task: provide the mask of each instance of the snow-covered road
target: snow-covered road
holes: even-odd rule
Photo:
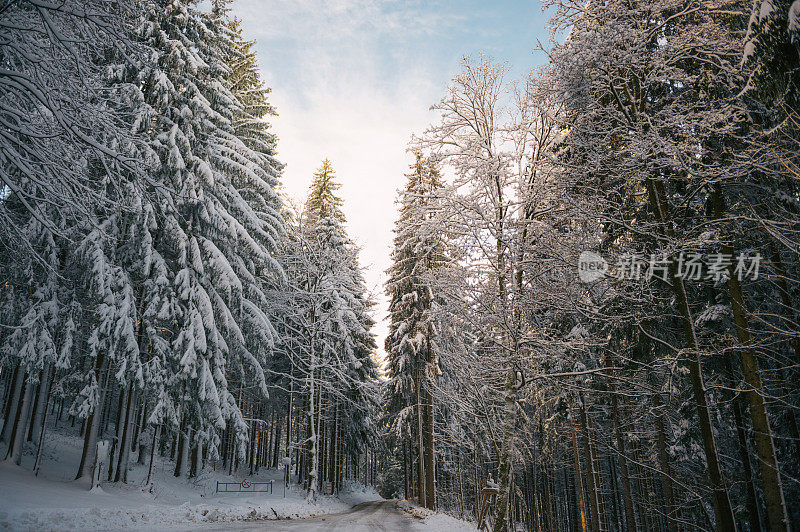
[[[444,523],[434,518],[423,521],[398,508],[397,501],[382,501],[364,502],[356,505],[348,511],[332,514],[327,514],[305,519],[238,522],[233,525],[238,530],[299,531],[343,531],[352,532],[393,531],[474,530],[464,524],[464,528],[453,527],[454,523],[450,522]],[[231,530],[231,523],[218,523],[213,525],[193,527],[193,530]]]

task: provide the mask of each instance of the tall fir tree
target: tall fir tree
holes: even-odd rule
[[[341,186],[336,180],[336,174],[332,167],[330,160],[326,158],[322,162],[321,166],[313,175],[308,197],[306,204],[306,216],[310,217],[311,221],[329,217],[334,218],[341,223],[345,223],[345,217],[341,208],[343,204],[343,200],[335,194]]]
[[[372,357],[376,345],[371,328],[374,322],[370,315],[371,303],[359,265],[357,249],[346,233],[341,199],[334,192],[339,189],[330,162],[326,160],[310,187],[305,209],[293,230],[293,245],[286,259],[291,293],[286,311],[287,329],[292,332],[287,342],[295,347],[287,354],[292,360],[296,382],[305,395],[309,421],[305,479],[307,483],[309,501],[315,499],[322,481],[320,467],[322,421],[334,411],[340,422],[344,447],[354,456],[375,443],[376,425],[375,413],[378,405],[377,380],[377,367]]]
[[[274,339],[274,330],[263,308],[266,303],[262,276],[280,278],[283,273],[272,255],[283,232],[280,203],[274,190],[280,170],[266,147],[263,153],[254,150],[235,134],[234,122],[246,109],[232,91],[231,70],[224,60],[237,54],[224,2],[215,2],[211,13],[203,13],[182,1],[153,2],[137,30],[142,43],[154,51],[155,62],[141,65],[136,73],[143,86],[144,99],[152,111],[140,121],[143,132],[148,131],[157,160],[156,183],[149,198],[158,230],[156,246],[168,265],[174,298],[162,315],[171,317],[168,340],[165,382],[180,421],[180,441],[176,474],[184,474],[191,445],[207,447],[209,460],[217,456],[220,430],[231,425],[242,444],[246,441],[248,429],[234,395],[229,391],[228,379],[251,383],[266,397],[265,367]],[[165,411],[158,402],[153,412]]]
[[[414,444],[418,450],[418,482],[420,503],[433,510],[435,506],[434,479],[435,475],[433,385],[440,373],[436,350],[436,328],[433,310],[435,296],[432,284],[437,269],[445,265],[447,260],[440,234],[430,234],[429,218],[436,192],[443,187],[437,168],[419,153],[415,153],[416,159],[400,197],[399,218],[396,223],[392,267],[388,270],[387,293],[390,298],[390,329],[384,344],[389,364],[389,381],[386,398],[390,416],[396,416],[393,421],[395,434],[406,437],[416,433]]]

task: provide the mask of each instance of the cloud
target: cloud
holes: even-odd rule
[[[361,248],[360,258],[368,285],[379,303],[376,313],[379,357],[383,358],[383,343],[388,327],[386,320],[388,303],[383,293],[384,273],[389,266],[396,209],[394,203],[396,192],[402,186],[412,158],[405,150],[412,133],[421,131],[432,120],[428,108],[438,97],[442,87],[435,73],[442,69],[435,55],[423,53],[425,36],[439,29],[458,24],[458,16],[425,17],[419,12],[422,4],[357,0],[305,0],[265,4],[254,0],[239,0],[233,7],[233,14],[242,19],[245,38],[255,38],[264,80],[274,89],[271,98],[280,115],[273,120],[273,129],[279,137],[278,156],[286,165],[283,181],[286,192],[297,201],[304,198],[313,173],[324,157],[330,158],[339,178],[349,234]]]
[[[466,17],[455,12],[435,11],[430,1],[365,0],[284,0],[271,2],[266,8],[262,0],[238,0],[234,5],[234,13],[245,21],[258,21],[258,25],[250,35],[255,38],[268,39],[289,36],[294,39],[304,41],[329,38],[345,40],[358,36],[367,38],[375,34],[387,34],[398,32],[412,36],[437,33],[451,29]]]

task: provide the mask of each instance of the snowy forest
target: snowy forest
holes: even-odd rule
[[[354,482],[373,487],[386,499],[402,499],[486,530],[577,531],[799,530],[800,513],[800,0],[545,0],[553,38],[549,44],[529,43],[547,56],[546,64],[515,80],[503,58],[468,56],[432,108],[433,123],[409,138],[409,167],[398,192],[388,282],[388,335],[377,337],[378,297],[368,286],[344,212],[334,160],[321,160],[301,205],[287,198],[269,85],[262,77],[254,47],[226,0],[2,0],[0,8],[0,415],[1,484],[9,466],[38,473],[56,434],[80,442],[68,479],[85,491],[100,485],[135,483],[157,491],[156,470],[167,462],[170,476],[191,481],[210,471],[250,474],[271,469],[312,503]]]

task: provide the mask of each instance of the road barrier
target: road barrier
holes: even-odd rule
[[[216,482],[216,493],[266,493],[273,494],[273,480],[262,482],[252,482],[245,478],[242,482]]]

